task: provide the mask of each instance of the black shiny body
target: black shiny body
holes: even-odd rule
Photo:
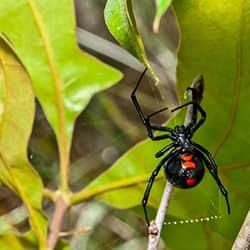
[[[199,184],[201,181],[204,175],[205,170],[204,165],[204,163],[200,157],[188,151],[185,151],[185,152],[181,154],[171,158],[171,159],[163,164],[163,166],[166,177],[170,183],[176,187],[181,188],[191,188]],[[184,155],[192,155],[192,159],[191,163],[195,166],[191,168],[185,166],[185,162],[183,162],[182,157]]]
[[[222,194],[225,198],[228,210],[230,214],[230,208],[227,191],[219,179],[217,171],[217,165],[211,153],[200,145],[192,141],[192,137],[195,132],[206,120],[206,113],[199,104],[196,89],[190,88],[186,89],[192,91],[192,101],[177,107],[170,112],[174,112],[189,105],[192,105],[193,109],[191,120],[186,126],[182,125],[171,128],[159,124],[151,123],[151,117],[166,110],[167,108],[159,110],[147,116],[144,115],[136,96],[136,92],[143,77],[146,72],[146,69],[141,76],[135,88],[131,94],[132,101],[141,120],[146,128],[148,133],[148,137],[154,141],[169,139],[173,142],[167,145],[155,154],[156,159],[157,158],[163,157],[152,173],[149,179],[142,201],[142,205],[144,209],[145,216],[148,226],[149,224],[149,220],[146,208],[149,196],[153,183],[161,168],[163,167],[166,176],[169,182],[175,186],[181,188],[190,188],[196,186],[202,180],[206,167],[216,182],[221,191]],[[164,132],[160,135],[154,136],[153,131],[160,131]],[[201,117],[198,121],[197,117],[198,111],[201,115]]]

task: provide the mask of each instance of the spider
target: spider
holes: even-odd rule
[[[188,88],[187,90],[193,91],[192,97],[192,101],[177,107],[170,111],[173,112],[183,108],[189,105],[193,105],[193,113],[191,118],[191,122],[187,125],[178,125],[173,128],[171,128],[158,124],[152,123],[151,118],[157,114],[168,109],[166,108],[161,109],[147,116],[144,114],[136,96],[136,92],[146,72],[146,68],[141,75],[134,89],[131,94],[131,98],[137,112],[143,124],[147,130],[148,136],[151,140],[156,141],[168,139],[172,140],[172,143],[164,147],[154,155],[157,159],[165,155],[153,171],[148,181],[146,189],[142,200],[142,204],[144,211],[146,221],[148,226],[150,225],[147,210],[147,203],[153,183],[161,168],[163,167],[167,180],[174,186],[180,188],[191,188],[197,185],[203,178],[206,167],[216,182],[221,192],[225,199],[227,206],[228,214],[230,214],[230,206],[228,197],[228,193],[218,176],[217,169],[217,165],[211,153],[200,145],[192,141],[192,137],[196,131],[206,120],[206,113],[195,99],[195,88]],[[162,131],[166,133],[159,135],[154,135],[153,131]],[[197,122],[197,111],[201,113],[201,117]]]

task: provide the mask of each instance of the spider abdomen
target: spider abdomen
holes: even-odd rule
[[[196,186],[202,179],[205,171],[204,164],[204,163],[201,158],[194,153],[192,152],[184,152],[186,153],[181,153],[176,156],[173,157],[168,161],[164,164],[164,168],[166,176],[169,182],[173,185],[180,188],[190,188]]]

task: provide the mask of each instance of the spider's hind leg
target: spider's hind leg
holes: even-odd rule
[[[230,206],[228,195],[228,194],[227,190],[226,190],[217,174],[213,168],[209,165],[207,165],[207,167],[209,171],[215,180],[221,191],[221,192],[225,199],[227,206],[228,213],[229,215],[231,211]]]
[[[192,144],[200,151],[207,156],[208,159],[210,163],[211,167],[213,167],[213,168],[217,175],[217,165],[214,159],[212,154],[207,150],[205,148],[198,144],[193,142]]]
[[[206,150],[201,146],[199,144],[193,143],[193,145],[202,159],[203,159],[207,168],[219,187],[221,192],[225,199],[227,206],[228,214],[230,214],[230,205],[228,195],[228,193],[226,189],[223,185],[218,175],[217,170],[217,166],[211,154],[211,153]],[[201,150],[202,149],[204,150]]]
[[[167,156],[163,158],[154,170],[151,175],[148,181],[148,183],[142,200],[142,204],[144,211],[145,218],[148,226],[150,225],[150,223],[147,211],[147,206],[148,200],[152,186],[156,177],[158,174],[162,166],[170,160],[176,154],[176,150],[172,150]]]

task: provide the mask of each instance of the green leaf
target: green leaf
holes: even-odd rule
[[[71,249],[68,243],[65,242],[61,240],[59,240],[55,248],[55,250],[71,250]]]
[[[32,127],[34,116],[34,96],[33,94],[30,80],[25,70],[6,43],[1,38],[0,43],[0,73],[1,95],[1,104],[0,143],[0,181],[19,195],[23,201],[29,213],[31,225],[36,233],[40,243],[40,247],[46,245],[46,221],[43,216],[41,210],[41,203],[43,187],[42,181],[36,172],[30,165],[27,158],[27,146]]]
[[[249,208],[250,196],[249,191],[250,157],[248,144],[250,120],[247,109],[250,105],[249,97],[250,93],[248,69],[250,65],[250,2],[241,0],[236,2],[232,0],[224,0],[215,2],[194,0],[181,0],[173,2],[178,19],[182,38],[178,56],[179,61],[177,73],[178,85],[178,90],[181,96],[192,81],[198,74],[203,74],[205,81],[205,91],[202,105],[207,113],[207,121],[197,132],[193,139],[213,153],[218,164],[219,175],[229,194],[232,212],[231,216],[227,216],[225,202],[214,180],[207,171],[203,180],[196,188],[188,190],[174,189],[171,198],[167,220],[175,220],[180,223],[176,225],[172,224],[163,228],[163,236],[169,248],[176,249],[186,249],[186,243],[193,239],[190,248],[195,249],[229,249],[233,242]],[[147,180],[159,160],[154,159],[154,153],[168,143],[168,141],[154,142],[147,140],[134,147],[120,158],[115,164],[92,183],[84,190],[75,195],[76,200],[85,197],[96,197],[114,206],[122,208],[130,207],[140,204]],[[165,182],[161,172],[155,183],[149,201],[150,206],[157,208]],[[221,219],[205,222],[191,223],[190,219],[197,219],[201,217],[222,215]],[[171,127],[184,121],[179,114],[176,119],[167,124]],[[190,224],[183,225],[179,221],[188,219]],[[181,234],[182,241],[178,240]]]
[[[132,0],[108,0],[105,7],[104,15],[106,24],[108,28],[111,33],[119,43],[133,55],[143,63],[149,70],[155,81],[158,82],[159,80],[149,63],[146,55],[145,50],[142,39],[137,28],[135,17],[133,13]]]
[[[159,30],[160,22],[161,18],[165,13],[171,4],[172,0],[155,0],[156,2],[156,13],[153,24],[153,29],[155,33],[156,31],[156,34]]]
[[[33,232],[29,232],[22,236],[19,236],[12,234],[1,235],[0,238],[0,249],[3,250],[14,250],[12,249],[19,250],[33,250],[38,248],[36,241],[35,236]]]
[[[232,0],[228,1],[211,2],[207,0],[202,2],[195,0],[190,1],[182,0],[173,2],[180,26],[182,39],[179,54],[178,78],[179,80],[179,88],[181,92],[185,89],[184,83],[190,81],[196,74],[203,73],[205,80],[205,97],[203,106],[207,112],[208,119],[206,123],[199,132],[196,138],[197,142],[201,143],[213,153],[219,165],[219,173],[222,180],[229,192],[229,196],[232,207],[232,214],[221,219],[212,224],[210,229],[213,230],[208,234],[212,237],[214,231],[221,235],[232,243],[242,222],[249,208],[250,197],[249,190],[250,186],[247,177],[250,173],[250,156],[248,152],[248,143],[250,119],[246,114],[246,107],[250,106],[249,97],[250,93],[249,84],[250,78],[247,70],[250,64],[249,56],[250,54],[250,34],[249,16],[250,2],[242,0],[236,2]],[[218,249],[226,249],[227,247],[217,241]]]
[[[56,134],[59,147],[61,166],[61,184],[64,191],[68,189],[67,182],[69,153],[74,123],[75,119],[86,106],[91,98],[95,93],[113,85],[122,77],[121,73],[91,56],[85,53],[81,52],[76,42],[75,33],[75,22],[73,1],[65,0],[59,2],[46,0],[4,0],[0,2],[0,31],[4,33],[13,45],[18,55],[29,72],[32,82],[35,94],[38,98],[48,119]]]

